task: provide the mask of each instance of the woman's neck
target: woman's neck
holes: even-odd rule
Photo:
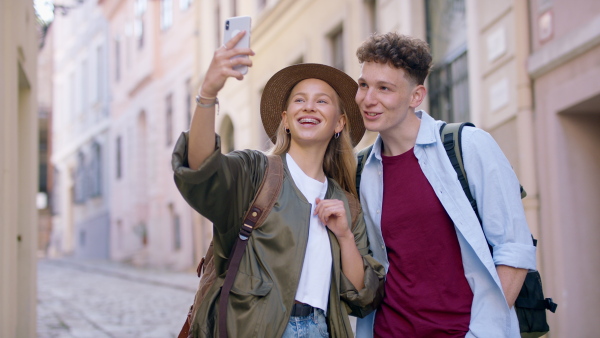
[[[326,178],[323,168],[323,160],[326,149],[326,147],[302,147],[293,143],[289,147],[288,153],[293,158],[296,163],[306,175],[321,182],[325,182]]]

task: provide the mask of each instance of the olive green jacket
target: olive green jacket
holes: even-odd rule
[[[311,205],[295,185],[290,175],[283,155],[284,177],[280,195],[272,210],[262,225],[252,233],[241,261],[229,299],[229,306],[227,314],[228,331],[229,337],[281,337],[286,327],[294,301],[307,245]],[[227,259],[239,233],[245,213],[257,191],[264,174],[267,158],[262,152],[249,150],[235,151],[226,155],[221,154],[219,136],[216,137],[215,151],[204,162],[198,170],[189,169],[187,161],[187,133],[183,133],[176,144],[172,160],[176,185],[187,202],[198,212],[213,222],[214,263],[218,278],[210,289],[193,319],[191,330],[195,337],[216,337],[219,291],[224,281]],[[365,288],[358,292],[342,272],[340,247],[334,234],[329,231],[333,262],[327,318],[330,337],[353,337],[348,313],[362,317],[371,312],[379,303],[383,295],[384,268],[370,254],[362,211],[352,228],[358,250],[363,257]],[[345,193],[335,181],[329,178],[326,198],[343,200],[346,206],[347,218],[351,219],[348,202]]]

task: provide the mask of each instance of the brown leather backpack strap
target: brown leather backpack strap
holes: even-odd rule
[[[192,307],[190,307],[189,311],[183,326],[178,336],[178,338],[188,338],[190,330],[191,315],[193,310],[193,304]]]
[[[264,221],[273,207],[279,196],[283,180],[283,164],[280,156],[276,155],[267,155],[268,163],[265,171],[263,180],[253,202],[246,215],[238,238],[233,248],[228,261],[228,267],[224,283],[222,287],[219,302],[218,329],[220,338],[227,338],[227,307],[229,295],[231,289],[249,238],[253,230],[259,227]]]

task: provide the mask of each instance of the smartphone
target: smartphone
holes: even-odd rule
[[[246,33],[242,39],[234,47],[250,48],[250,40],[251,18],[250,16],[239,16],[237,17],[232,17],[225,20],[224,27],[223,42],[224,44],[241,31],[246,31]],[[246,74],[248,70],[248,67],[244,65],[239,65],[232,68],[243,73],[241,74]],[[233,58],[240,57],[249,57],[246,55],[238,55]]]

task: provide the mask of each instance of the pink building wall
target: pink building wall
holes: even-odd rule
[[[551,337],[597,337],[595,326],[598,313],[597,307],[600,297],[597,281],[600,276],[600,207],[600,132],[600,49],[600,2],[594,1],[576,0],[572,1],[554,1],[545,6],[537,1],[531,1],[532,53],[529,59],[529,71],[534,83],[536,144],[540,193],[540,237],[541,267],[546,293],[554,298],[559,305],[557,315],[550,315]]]

